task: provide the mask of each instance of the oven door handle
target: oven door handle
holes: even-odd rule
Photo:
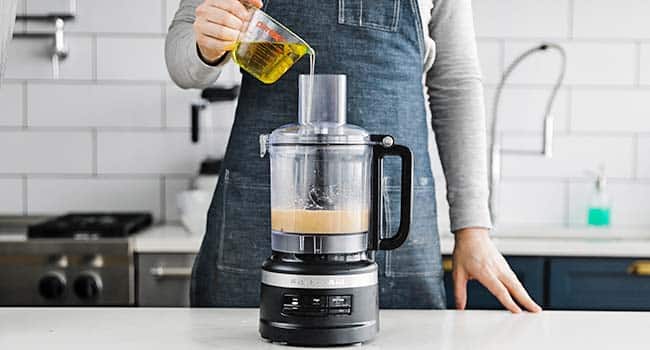
[[[150,269],[150,275],[157,279],[186,278],[190,278],[192,273],[192,267],[171,267],[157,266]]]

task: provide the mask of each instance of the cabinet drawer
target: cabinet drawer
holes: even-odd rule
[[[137,291],[138,298],[137,302],[139,306],[164,307],[184,307],[189,306],[189,295],[191,272],[195,254],[138,254],[137,259]]]
[[[527,290],[529,294],[538,304],[543,305],[544,297],[544,258],[540,257],[506,257],[506,259],[515,273]],[[484,287],[476,280],[468,281],[467,288],[467,309],[504,309],[498,300]],[[455,309],[455,300],[453,290],[453,279],[450,271],[446,271],[444,276],[447,300],[447,307],[451,309]],[[443,257],[449,259],[452,257]]]
[[[631,259],[577,258],[557,258],[550,261],[549,306],[554,309],[616,310],[650,310],[650,261]]]

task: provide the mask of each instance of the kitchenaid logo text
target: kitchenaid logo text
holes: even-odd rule
[[[345,285],[345,279],[329,279],[319,280],[300,278],[294,278],[289,282],[294,286],[306,288],[310,287],[314,288],[315,287],[337,287]]]
[[[272,38],[276,41],[286,41],[285,38],[276,31],[272,29],[266,24],[262,22],[257,22],[256,27],[260,28],[261,30],[265,32]]]

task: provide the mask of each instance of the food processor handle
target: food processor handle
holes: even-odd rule
[[[191,139],[192,143],[196,143],[199,141],[200,127],[200,112],[206,108],[206,103],[192,103],[191,108],[191,124],[190,122],[191,130]]]
[[[394,144],[394,140],[391,136],[385,135],[372,135],[371,140],[376,142],[373,146],[372,171],[372,179],[371,204],[372,206],[369,235],[369,250],[391,250],[400,247],[406,240],[408,236],[410,228],[412,216],[412,195],[413,173],[413,156],[409,148],[401,145]],[[394,235],[388,237],[382,238],[383,214],[383,161],[386,156],[395,156],[401,158],[401,186],[400,219],[398,230]]]

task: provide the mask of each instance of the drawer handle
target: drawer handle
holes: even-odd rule
[[[640,260],[632,263],[627,269],[628,274],[631,274],[639,276],[650,276],[650,261],[648,260]]]
[[[452,272],[453,268],[453,262],[452,258],[444,258],[442,261],[443,272]]]
[[[150,273],[153,277],[158,279],[171,278],[190,278],[192,273],[192,269],[183,267],[168,267],[159,266],[150,268]]]

